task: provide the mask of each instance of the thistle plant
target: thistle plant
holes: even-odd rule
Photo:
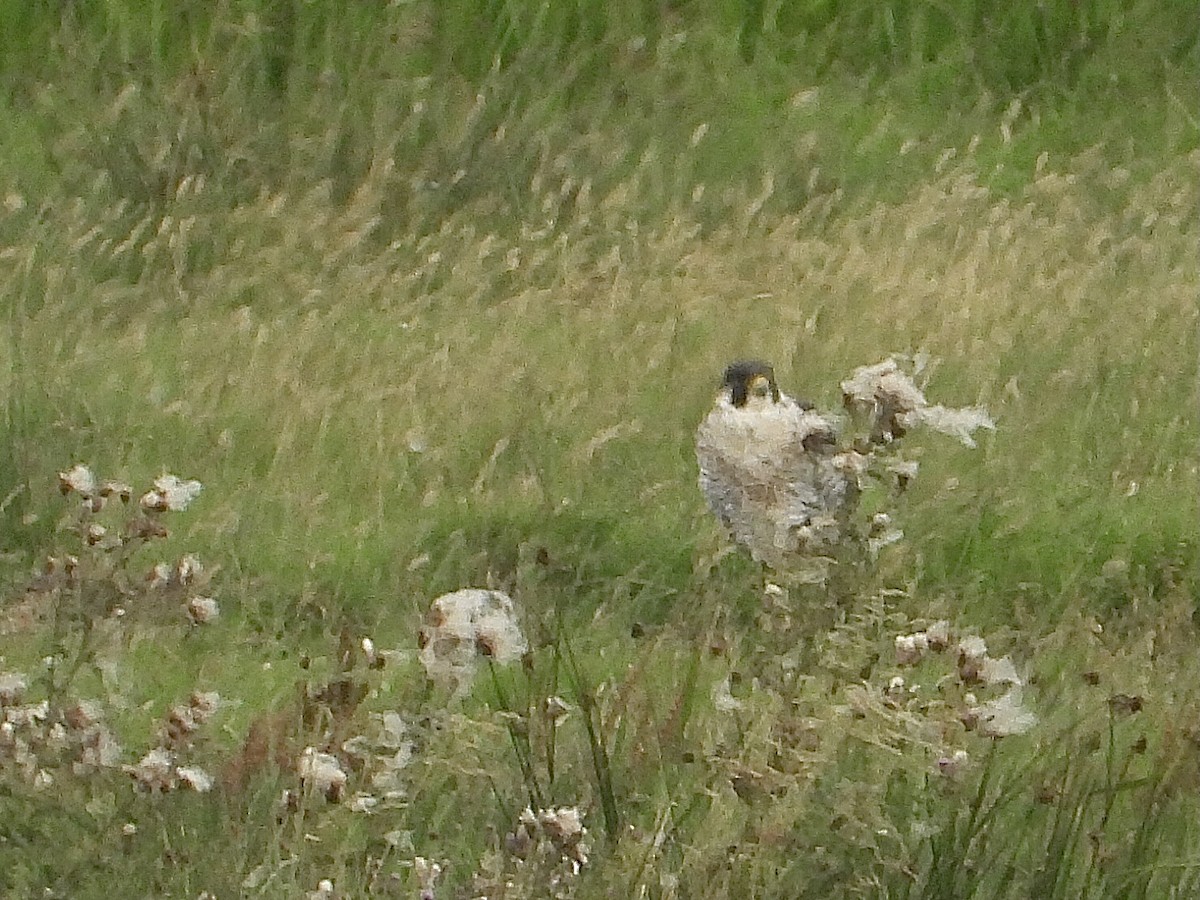
[[[47,557],[42,573],[27,588],[27,601],[37,604],[52,617],[52,644],[47,667],[47,695],[52,705],[70,686],[81,670],[95,661],[97,629],[107,620],[120,620],[131,614],[141,616],[173,606],[180,611],[179,621],[197,625],[211,623],[220,612],[216,601],[203,593],[211,577],[195,554],[185,554],[173,564],[160,562],[141,572],[136,569],[146,546],[169,537],[166,515],[186,510],[202,489],[201,483],[165,473],[135,499],[134,489],[124,482],[99,480],[88,467],[78,464],[59,474],[60,493],[72,503],[59,528],[74,539],[74,545],[60,554]]]
[[[502,895],[564,897],[572,896],[578,877],[589,861],[588,831],[578,808],[564,806],[536,811],[527,806],[518,816],[516,824],[503,838],[503,852],[486,853],[472,879],[472,890],[479,896]]]
[[[919,472],[919,462],[904,455],[900,441],[911,431],[924,428],[951,436],[968,448],[975,449],[974,431],[995,429],[994,423],[984,407],[951,407],[929,403],[915,380],[926,369],[927,361],[921,355],[910,360],[895,356],[890,356],[879,363],[857,368],[841,384],[844,405],[852,419],[845,438],[850,448],[842,453],[852,461],[843,468],[853,480],[852,511],[858,513],[863,489],[871,482],[888,486],[893,499],[903,494]],[[851,539],[873,560],[884,547],[903,539],[903,531],[894,524],[892,512],[881,510],[873,513],[855,528],[849,527],[843,537]],[[842,519],[850,521],[848,510]]]
[[[220,605],[206,593],[211,575],[194,554],[185,554],[173,563],[159,562],[143,570],[146,547],[169,536],[167,515],[184,511],[201,491],[201,483],[163,474],[139,495],[125,482],[98,479],[88,467],[78,464],[59,474],[59,489],[69,505],[57,530],[69,538],[45,562],[7,612],[9,623],[47,623],[49,639],[44,676],[33,678],[14,670],[0,675],[0,760],[7,771],[38,787],[69,773],[78,776],[121,764],[122,749],[106,722],[103,702],[74,697],[81,675],[96,668],[105,641],[119,641],[137,621],[148,620],[168,609],[180,627],[200,627],[216,620]],[[191,751],[193,736],[219,706],[216,693],[195,692],[187,703],[172,708],[163,719],[156,747],[135,765],[122,767],[143,789],[164,792],[183,785],[204,792],[212,786],[212,778],[201,769],[179,764],[180,754]]]

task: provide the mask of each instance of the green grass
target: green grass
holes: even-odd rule
[[[0,369],[0,577],[5,588],[0,670],[27,672],[37,701],[49,629],[14,625],[28,575],[49,553],[78,552],[55,475],[78,461],[140,486],[165,470],[204,482],[204,493],[130,569],[196,552],[215,572],[221,619],[199,630],[163,609],[105,621],[70,693],[103,698],[130,765],[151,748],[166,711],[199,688],[227,699],[188,757],[221,777],[211,794],[138,795],[119,769],[78,776],[63,765],[41,786],[0,745],[0,885],[9,896],[226,896],[298,897],[330,878],[342,897],[416,893],[415,855],[446,866],[437,897],[1157,897],[1195,893],[1200,854],[1196,825],[1198,474],[1197,27],[1188,4],[805,3],[181,4],[108,0],[47,13],[15,5],[1,12],[0,249],[5,368]],[[833,596],[794,592],[786,609],[764,603],[758,569],[724,545],[696,490],[692,435],[730,358],[771,358],[785,388],[832,408],[852,367],[919,350],[931,356],[929,396],[951,405],[987,404],[999,426],[972,452],[934,436],[916,441],[922,471],[897,513],[907,539]],[[524,664],[482,670],[463,699],[426,683],[415,649],[428,602],[445,591],[489,584],[513,594],[533,650]],[[948,655],[900,670],[892,640],[942,617],[1015,659],[1040,722],[1031,733],[992,740],[962,727],[963,691]],[[304,745],[334,749],[390,709],[404,717],[413,746],[401,798],[366,815],[310,794],[279,810]],[[574,876],[546,853],[519,862],[504,846],[522,808],[533,801],[582,810],[591,860]],[[396,653],[371,670],[356,649],[363,636]],[[971,760],[959,776],[938,775],[936,761],[962,748]],[[360,706],[329,693],[339,679],[368,690]],[[885,690],[900,671],[915,691],[897,703]],[[557,695],[572,709],[557,725],[540,712]],[[351,772],[349,793],[372,790],[367,770]]]

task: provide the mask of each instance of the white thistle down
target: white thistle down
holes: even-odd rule
[[[970,711],[977,717],[979,732],[991,737],[1002,737],[1023,734],[1032,729],[1038,722],[1037,716],[1022,705],[1022,694],[1020,687],[1014,687],[999,698],[981,704]]]
[[[515,604],[509,596],[498,591],[479,589],[465,589],[440,596],[433,601],[419,637],[420,660],[430,678],[437,682],[453,685],[458,692],[464,691],[481,658],[489,658],[500,664],[509,663],[521,657],[529,647],[516,616]]]
[[[297,766],[297,773],[303,782],[310,785],[333,803],[340,799],[344,791],[348,777],[336,756],[320,751],[313,747],[307,747],[302,753]]]
[[[75,492],[85,499],[89,499],[97,494],[98,488],[96,477],[88,467],[81,464],[77,464],[70,469],[59,473],[60,490],[65,494]]]
[[[194,480],[183,480],[171,474],[164,474],[154,481],[152,490],[143,495],[139,501],[142,508],[148,511],[184,511],[202,490],[202,483]]]

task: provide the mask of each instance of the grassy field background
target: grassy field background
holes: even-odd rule
[[[51,701],[21,756],[19,723],[0,740],[0,885],[8,896],[303,897],[329,878],[333,897],[419,895],[419,856],[444,866],[436,897],[1185,897],[1200,887],[1200,641],[1194,621],[1199,538],[1200,22],[1191,3],[758,3],[166,3],[111,0],[61,6],[5,5],[0,138],[0,302],[8,363],[0,374],[0,571],[5,589],[0,671],[26,675],[25,702]],[[696,487],[693,437],[727,361],[747,355],[772,359],[783,387],[833,409],[849,370],[893,353],[927,353],[930,397],[952,405],[986,404],[998,425],[973,452],[935,436],[915,442],[923,470],[896,514],[907,538],[831,595],[764,599],[758,569],[723,545]],[[142,488],[165,471],[204,482],[201,496],[124,564],[132,575],[191,551],[205,562],[222,616],[202,628],[125,582],[105,550],[81,548],[56,475],[78,462]],[[484,666],[463,698],[428,683],[417,658],[418,629],[434,596],[472,585],[511,593],[532,648],[524,664]],[[1016,663],[1036,727],[999,740],[965,728],[953,653],[899,667],[893,640],[943,618]],[[217,777],[212,791],[144,794],[124,771],[158,743],[167,711],[197,690],[220,693],[218,711],[175,749]],[[591,853],[577,874],[546,845],[522,859],[509,839],[523,806],[580,808]],[[80,774],[52,726],[72,701],[97,697],[123,749],[118,763]],[[402,788],[367,812],[351,808],[379,764],[341,745],[377,733],[388,711],[404,722]],[[342,803],[302,788],[295,768],[305,746],[339,754],[350,775]],[[86,577],[31,603],[30,573],[67,553],[83,555]],[[389,653],[379,669],[358,649],[364,636]],[[543,712],[555,696],[571,709],[564,720]]]

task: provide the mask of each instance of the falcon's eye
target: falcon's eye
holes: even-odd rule
[[[752,378],[749,383],[748,387],[751,394],[758,397],[768,397],[771,393],[770,381],[765,376],[759,375]]]

